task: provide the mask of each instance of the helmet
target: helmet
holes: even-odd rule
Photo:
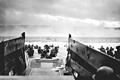
[[[103,67],[98,68],[96,74],[94,76],[94,80],[116,80],[116,76],[117,77],[114,72],[114,71],[111,67],[105,66],[101,66]]]

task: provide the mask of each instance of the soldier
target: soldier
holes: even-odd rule
[[[42,50],[40,46],[38,49],[38,54],[41,54],[42,52]]]
[[[44,50],[45,48],[46,52],[49,52],[50,47],[48,45],[44,45]]]
[[[109,55],[113,57],[114,57],[114,52],[113,54],[114,48],[110,47]]]
[[[46,52],[45,48],[41,54],[41,58],[45,58],[47,54],[47,50]]]
[[[33,47],[30,47],[27,52],[30,58],[31,57],[32,57],[34,53]]]
[[[55,52],[57,55],[59,47],[59,46],[55,47]]]
[[[103,66],[99,68],[98,69],[95,75],[93,75],[93,79],[96,80],[120,80],[120,78],[115,74],[113,69],[111,67],[105,66]]]
[[[109,52],[109,47],[107,45],[106,50],[107,55]]]
[[[71,59],[71,54],[69,52],[67,55],[66,62],[66,66],[70,67]]]
[[[115,51],[115,58],[120,59],[120,46],[118,46],[116,47],[117,51]]]
[[[102,52],[106,53],[105,49],[102,45],[101,48],[99,50]]]
[[[55,57],[56,56],[55,49],[53,48],[50,53],[50,57]]]
[[[37,44],[36,46],[33,47],[36,49],[38,49],[39,48]]]

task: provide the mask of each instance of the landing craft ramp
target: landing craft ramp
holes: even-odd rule
[[[83,77],[88,77],[89,80],[91,78],[93,74],[95,74],[97,69],[102,66],[108,66],[114,69],[115,73],[119,75],[120,75],[120,61],[116,59],[101,52],[95,50],[79,42],[74,40],[74,39],[71,38],[71,35],[68,39],[68,54],[72,55],[70,56],[68,56],[70,60],[67,61],[70,61],[70,65],[67,67],[72,68],[72,72],[75,78],[78,78],[82,76]]]
[[[23,34],[22,37],[20,37],[16,38],[1,42],[0,45],[0,80],[74,80],[73,76],[65,76],[61,74],[63,72],[57,71],[59,70],[54,68],[56,65],[57,67],[58,61],[59,63],[58,59],[40,59],[40,56],[37,55],[30,59],[30,62],[25,60],[28,60],[27,56],[24,50],[25,38],[25,37]],[[15,70],[19,70],[18,73],[20,70],[21,74],[16,73],[15,75],[9,75],[9,73],[13,73],[11,72]],[[36,59],[35,57],[39,57],[39,60],[38,58]],[[25,71],[25,75],[23,74]],[[20,69],[21,67],[22,69],[22,70]],[[17,60],[18,62],[15,61]],[[26,69],[29,68],[28,70]]]
[[[11,76],[7,77],[3,76],[0,76],[0,80],[75,80],[71,77],[69,76]]]
[[[37,59],[39,58],[36,59],[34,56],[34,60],[33,58],[30,62],[29,68],[30,66],[31,69],[29,73],[30,74],[24,77],[15,77],[16,78],[12,77],[13,80],[15,79],[16,80],[18,78],[18,80],[19,80],[19,78],[22,80],[26,80],[24,79],[31,80],[35,80],[33,79],[38,80],[74,80],[73,76],[64,76],[60,70],[60,66],[59,68],[55,68],[59,65],[59,59],[55,58],[57,59],[44,59],[46,58],[40,59],[41,58]],[[38,55],[37,53],[36,55]]]
[[[0,80],[74,80],[73,76],[65,76],[60,74],[60,72],[53,69],[58,63],[56,62],[59,62],[58,59],[32,59],[30,62],[29,68],[30,66],[31,68],[31,69],[28,75],[24,76],[0,76]]]

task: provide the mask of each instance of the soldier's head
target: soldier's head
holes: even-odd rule
[[[117,52],[119,50],[120,52],[120,46],[116,46]]]
[[[118,80],[117,76],[115,75],[114,71],[111,67],[103,66],[99,68],[96,73],[93,77],[94,80]]]

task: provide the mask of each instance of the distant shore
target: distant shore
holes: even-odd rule
[[[87,43],[120,43],[120,37],[74,37],[72,38],[80,42]],[[44,37],[26,37],[25,41],[26,39],[26,42],[67,42],[68,40],[68,38],[66,37],[46,37],[42,36]],[[0,37],[0,41],[3,41],[15,38],[14,36],[11,36],[7,37]]]

